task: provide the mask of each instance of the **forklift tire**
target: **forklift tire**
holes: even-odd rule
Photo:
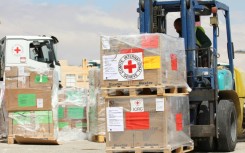
[[[236,112],[235,107],[232,101],[228,100],[220,100],[218,106],[217,114],[218,124],[218,129],[219,134],[218,141],[218,151],[227,152],[231,152],[235,149],[237,141],[237,116]]]
[[[209,125],[210,123],[209,111],[208,107],[209,103],[208,101],[203,101],[200,106],[200,107],[198,115],[198,125]],[[215,138],[211,137],[207,138],[203,138],[203,139],[198,141],[197,144],[198,144],[197,147],[197,151],[201,151],[210,152],[215,151],[216,147],[216,143]]]

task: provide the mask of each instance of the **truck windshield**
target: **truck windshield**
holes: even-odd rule
[[[30,59],[35,60],[41,62],[47,63],[51,63],[55,61],[56,63],[56,60],[53,41],[51,40],[36,40],[32,42],[31,41],[29,48],[29,53]]]

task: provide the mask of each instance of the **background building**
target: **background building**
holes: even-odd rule
[[[89,69],[95,67],[100,67],[100,62],[99,60],[95,60],[87,61],[87,59],[83,59],[82,62],[81,66],[75,66],[69,65],[67,60],[60,60],[61,68],[61,83],[63,87],[74,87],[87,88],[88,90],[89,86],[88,77]]]
[[[87,65],[87,60],[85,59],[82,60],[82,65],[80,66],[72,66],[68,65],[68,64],[67,60],[60,60],[61,68],[61,83],[63,87],[78,87],[87,88],[89,87],[88,78],[88,73],[89,69]]]

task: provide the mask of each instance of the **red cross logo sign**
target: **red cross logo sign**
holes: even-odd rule
[[[141,103],[138,101],[136,101],[135,104],[137,106]]]
[[[132,73],[134,68],[136,68],[136,64],[132,64],[132,60],[129,60],[128,63],[128,65],[124,65],[124,69],[128,69],[128,73]]]
[[[15,50],[14,48],[14,50],[17,54],[21,51],[18,46]]]
[[[118,81],[122,81],[137,80],[142,80],[144,78],[143,73],[144,73],[143,70],[143,57],[142,53],[131,53],[129,54],[120,54],[118,57],[118,77],[119,75]]]
[[[143,99],[130,99],[131,107],[131,112],[143,112],[144,110],[144,103]]]
[[[20,45],[15,45],[12,49],[13,54],[18,56],[22,54],[23,52],[23,47]]]

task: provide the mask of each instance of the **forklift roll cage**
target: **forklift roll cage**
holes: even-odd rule
[[[180,12],[182,21],[182,35],[185,41],[185,47],[188,52],[186,53],[187,57],[187,69],[188,73],[192,73],[193,77],[188,83],[192,88],[195,86],[192,86],[193,82],[196,82],[195,76],[195,72],[200,72],[197,69],[195,57],[196,40],[194,36],[195,36],[195,15],[197,14],[202,15],[202,13],[207,13],[203,15],[212,15],[212,8],[216,7],[217,9],[225,12],[226,25],[227,39],[227,47],[229,63],[229,69],[231,72],[234,79],[234,63],[233,65],[234,54],[233,45],[231,37],[229,7],[226,5],[217,1],[202,1],[192,0],[170,1],[159,1],[145,0],[141,0],[138,10],[140,19],[139,20],[139,28],[141,33],[146,33],[161,32],[166,33],[166,17],[167,13],[172,12]],[[161,7],[161,12],[157,15],[158,17],[162,16],[162,20],[161,23],[164,29],[155,31],[153,30],[156,25],[153,25],[154,21],[153,13],[153,8],[158,6]],[[213,55],[216,56],[218,55],[217,50],[218,25],[213,25]],[[215,72],[217,65],[217,60],[215,57],[214,61],[214,65],[212,70],[206,70],[211,72],[211,73]],[[215,78],[211,76],[212,81],[212,88],[217,90],[217,86],[215,82]],[[213,16],[215,17],[218,15],[214,12]]]

